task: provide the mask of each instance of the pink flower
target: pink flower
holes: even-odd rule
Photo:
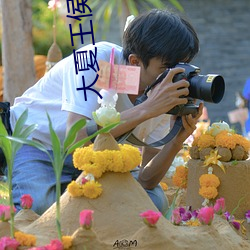
[[[82,210],[80,213],[80,219],[79,217],[80,226],[84,227],[86,229],[90,229],[92,227],[92,223],[93,219],[92,214],[95,212],[92,210]]]
[[[50,0],[48,3],[48,8],[52,10],[53,12],[56,8],[60,8],[61,7],[61,3],[60,0]]]
[[[21,198],[21,207],[24,209],[30,209],[32,207],[33,201],[32,197],[28,194],[24,194]]]
[[[140,215],[143,219],[144,223],[149,226],[155,226],[157,222],[161,216],[162,214],[159,212],[157,212],[152,210],[148,210],[142,213],[140,213]]]
[[[171,218],[171,222],[175,225],[179,225],[182,221],[182,220],[179,209],[177,208],[173,210]]]
[[[0,204],[0,220],[3,221],[8,221],[10,218],[11,217],[10,212],[10,206],[6,205],[4,205]],[[14,213],[16,211],[15,207],[14,209]]]
[[[87,182],[90,181],[84,177],[83,176],[81,183],[82,181],[82,185],[83,185]]]
[[[63,250],[63,245],[61,241],[57,239],[53,239],[55,240],[51,240],[50,244],[46,246],[48,250]]]
[[[207,225],[211,225],[212,221],[214,217],[214,211],[213,207],[204,207],[199,210],[197,218],[198,218],[201,223]]]
[[[4,237],[0,238],[0,249],[16,250],[18,248],[19,244],[19,242],[15,239],[13,239],[9,237]]]
[[[215,213],[216,213],[220,215],[225,211],[225,199],[223,198],[219,198],[218,200],[217,198],[215,205],[214,204],[214,209]]]

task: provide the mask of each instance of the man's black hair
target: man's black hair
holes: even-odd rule
[[[142,61],[145,68],[149,65],[149,60],[155,57],[162,59],[163,64],[167,67],[172,67],[181,62],[190,62],[199,51],[199,40],[195,31],[191,24],[186,20],[180,16],[174,13],[172,13],[166,10],[160,10],[155,9],[140,15],[133,20],[128,26],[123,35],[123,56],[127,64],[128,62],[128,58],[130,54],[136,54]]]

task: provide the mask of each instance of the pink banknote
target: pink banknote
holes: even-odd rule
[[[116,65],[109,62],[104,61],[100,60],[98,63],[100,70],[98,71],[99,77],[96,83],[95,84],[98,88],[105,89],[114,89],[118,92],[116,93],[138,94],[139,87],[140,73],[140,67],[136,66],[120,65]]]

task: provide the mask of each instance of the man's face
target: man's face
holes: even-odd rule
[[[157,77],[161,74],[166,70],[166,66],[163,63],[161,59],[157,58],[152,58],[149,62],[149,64],[146,70],[142,63],[140,63],[141,68],[140,83],[140,91],[142,91],[149,85],[155,81]]]

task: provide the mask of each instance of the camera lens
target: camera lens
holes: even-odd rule
[[[196,75],[190,78],[189,81],[190,84],[189,89],[189,96],[195,99],[199,99],[203,100],[207,102],[215,103],[219,103],[222,99],[224,95],[225,89],[225,83],[223,77],[219,75],[211,74],[207,74],[209,75]]]

